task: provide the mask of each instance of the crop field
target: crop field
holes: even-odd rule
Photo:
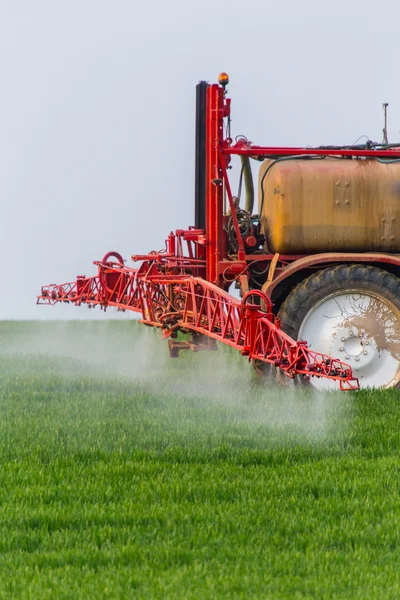
[[[0,598],[150,598],[215,599],[223,598],[320,599],[391,599],[400,597],[400,412],[399,391],[322,394],[256,385],[246,359],[224,347],[213,353],[187,353],[173,361],[158,334],[131,321],[78,322],[3,322],[0,326],[2,344],[0,366]]]

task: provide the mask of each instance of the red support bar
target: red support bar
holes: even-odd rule
[[[298,148],[282,147],[268,147],[252,145],[240,141],[233,146],[221,148],[222,153],[226,155],[259,156],[287,157],[292,156],[329,156],[358,157],[373,158],[400,159],[400,148],[392,149],[378,149],[374,150],[362,149],[320,148],[306,148],[302,147]]]
[[[223,90],[219,85],[215,84],[207,87],[206,147],[206,233],[207,237],[206,256],[206,279],[218,285],[220,276],[219,269],[220,259],[224,256],[223,223],[223,184],[222,173],[218,158],[219,148],[223,138],[224,96]]]

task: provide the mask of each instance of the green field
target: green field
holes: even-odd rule
[[[400,407],[399,392],[316,395],[256,386],[245,359],[227,348],[211,353],[188,354],[171,361],[157,333],[131,322],[103,322],[41,323],[3,322],[0,326],[2,344],[0,370],[0,598],[170,598],[373,599],[400,598]]]

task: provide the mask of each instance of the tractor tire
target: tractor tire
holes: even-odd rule
[[[315,273],[299,284],[287,297],[278,314],[283,330],[296,340],[306,340],[311,350],[324,353],[341,360],[351,365],[354,376],[359,378],[360,387],[381,388],[394,388],[400,386],[400,279],[384,270],[372,266],[360,264],[344,264],[330,267]],[[311,377],[310,384],[319,389],[337,389],[335,382]]]

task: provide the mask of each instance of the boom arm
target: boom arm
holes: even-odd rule
[[[60,302],[104,307],[113,306],[121,310],[129,310],[141,313],[143,324],[162,328],[164,338],[172,338],[170,342],[171,355],[177,356],[176,348],[196,348],[203,335],[236,348],[251,360],[269,363],[279,368],[289,377],[300,375],[305,377],[316,376],[339,381],[341,390],[359,389],[358,380],[353,378],[351,367],[341,361],[309,349],[306,342],[294,340],[280,329],[279,319],[273,316],[271,300],[261,291],[249,291],[240,301],[218,287],[201,278],[182,275],[165,275],[161,272],[166,260],[145,261],[139,269],[127,268],[118,254],[110,252],[101,262],[97,262],[98,275],[88,278],[81,276],[75,282],[58,285],[44,286],[38,300],[38,304],[53,304]],[[178,331],[192,334],[193,344],[175,342]],[[249,300],[253,297],[259,297],[264,309]],[[117,263],[107,261],[112,256],[118,259]]]

